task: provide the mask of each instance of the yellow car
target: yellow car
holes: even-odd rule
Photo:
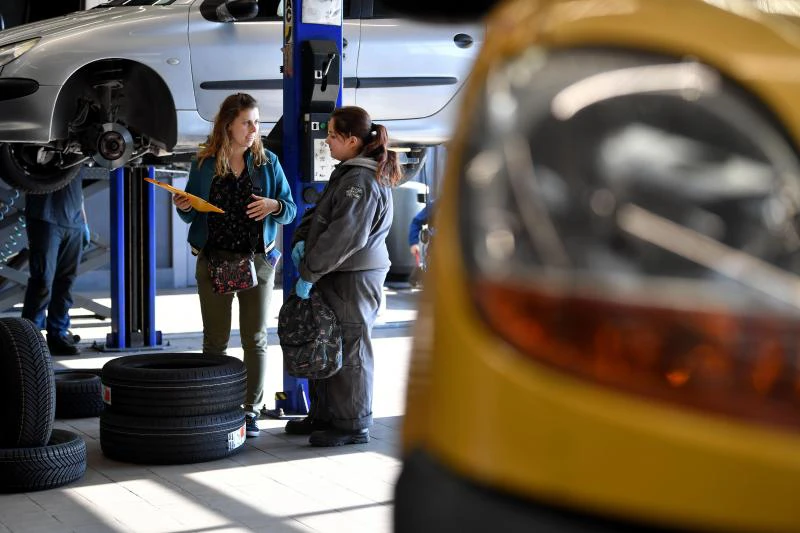
[[[469,82],[434,221],[436,232],[412,356],[403,437],[403,469],[396,488],[395,533],[461,532],[617,531],[652,528],[659,531],[800,532],[800,276],[800,2],[778,0],[513,0],[496,5],[487,16],[487,36]]]

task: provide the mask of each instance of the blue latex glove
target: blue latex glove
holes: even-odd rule
[[[306,281],[299,277],[295,287],[295,294],[302,299],[308,299],[310,291],[313,285],[313,283]]]
[[[91,242],[91,233],[89,228],[88,223],[84,223],[82,230],[82,246],[84,249],[88,248]]]
[[[300,241],[295,244],[292,250],[291,257],[295,267],[299,269],[300,262],[302,261],[305,251],[305,241]]]

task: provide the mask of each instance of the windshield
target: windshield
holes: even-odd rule
[[[122,6],[140,6],[163,5],[173,4],[174,0],[111,0],[94,7],[98,8],[102,8]]]

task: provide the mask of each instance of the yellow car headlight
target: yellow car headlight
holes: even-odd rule
[[[15,59],[21,56],[32,48],[41,39],[38,37],[27,40],[0,46],[0,67],[4,66]]]
[[[464,150],[461,229],[474,299],[485,321],[524,356],[592,381],[660,401],[797,429],[800,425],[800,249],[800,164],[776,120],[744,91],[707,66],[694,62],[622,50],[561,50],[546,54],[534,48],[492,71],[470,125],[471,137]]]

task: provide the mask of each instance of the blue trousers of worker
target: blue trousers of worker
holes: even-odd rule
[[[30,219],[26,224],[29,253],[29,278],[24,300],[22,317],[31,320],[40,329],[46,329],[48,335],[59,336],[66,335],[70,325],[69,311],[73,304],[71,290],[76,278],[82,252],[82,228],[64,227],[40,220]]]

